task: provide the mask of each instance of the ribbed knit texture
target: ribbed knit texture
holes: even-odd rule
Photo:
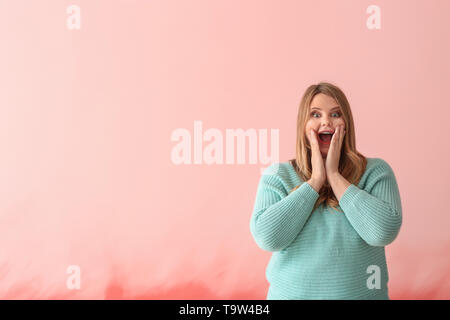
[[[250,222],[250,231],[256,243],[261,249],[273,252],[266,270],[266,278],[270,284],[267,299],[388,299],[388,273],[384,247],[392,242],[398,235],[402,222],[402,209],[399,191],[393,170],[382,158],[368,158],[367,167],[358,185],[351,184],[340,199],[338,207],[343,213],[327,206],[322,205],[312,211],[319,194],[306,182],[302,181],[289,162],[274,163],[265,170],[259,181],[254,208]],[[367,283],[369,278],[373,278],[373,270],[367,270],[370,265],[379,266],[381,288],[369,289]],[[299,188],[289,194],[290,190],[300,184]]]

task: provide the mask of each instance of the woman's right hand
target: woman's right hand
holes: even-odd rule
[[[321,188],[327,179],[325,165],[320,151],[317,133],[312,129],[310,133],[311,157],[312,173],[310,180],[308,182],[318,193]]]

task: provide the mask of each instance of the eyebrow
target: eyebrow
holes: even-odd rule
[[[340,109],[340,106],[336,106],[332,108],[331,111],[336,109]],[[323,110],[321,109],[316,107],[312,107],[311,110],[315,110],[313,109],[319,110]]]

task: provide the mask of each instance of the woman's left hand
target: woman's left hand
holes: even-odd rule
[[[328,181],[330,181],[330,177],[335,174],[339,173],[339,163],[341,151],[342,144],[344,139],[345,130],[343,125],[339,125],[336,129],[333,135],[327,155],[325,164],[327,177]]]

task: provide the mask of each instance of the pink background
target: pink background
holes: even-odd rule
[[[204,130],[215,127],[225,135],[225,129],[280,129],[280,162],[294,157],[297,107],[306,86],[324,80],[338,84],[348,96],[355,120],[358,149],[368,157],[381,157],[393,167],[401,193],[404,219],[399,237],[386,248],[390,279],[390,299],[450,299],[450,215],[448,193],[450,175],[448,134],[450,110],[447,95],[450,82],[450,1],[386,0],[298,1],[123,0],[119,1],[5,0],[0,2],[0,276],[0,299],[142,299],[265,299],[268,286],[264,273],[271,254],[258,248],[248,228],[263,163],[175,165],[171,159],[171,132],[184,127],[193,134],[194,120],[202,121]],[[374,4],[381,8],[381,31],[366,28],[367,6]],[[81,30],[68,30],[66,8],[72,4],[81,6]],[[69,290],[66,286],[68,265],[81,267],[81,290]]]

